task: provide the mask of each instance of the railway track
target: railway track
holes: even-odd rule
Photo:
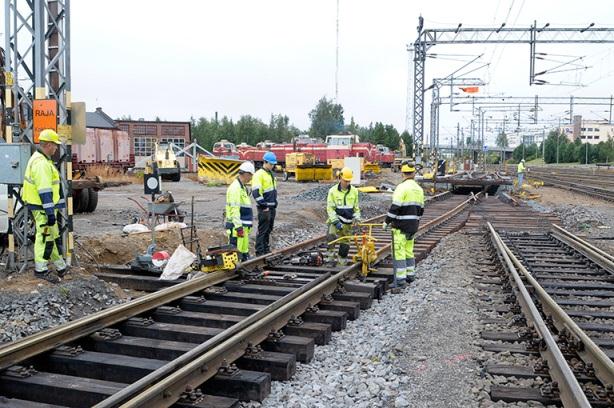
[[[293,375],[297,361],[310,362],[315,344],[327,344],[332,331],[343,329],[347,321],[358,318],[361,310],[367,309],[373,300],[384,295],[393,276],[390,253],[390,232],[375,230],[378,269],[363,282],[355,279],[359,263],[340,268],[302,263],[298,254],[324,250],[326,237],[318,237],[242,264],[240,273],[213,272],[204,277],[183,282],[73,322],[0,347],[0,405],[19,407],[134,407],[151,406],[212,407],[236,406],[238,399],[262,400],[268,392],[271,380],[287,380]],[[441,238],[462,227],[467,219],[472,199],[447,194],[429,202],[417,239],[416,254],[418,259],[425,257]],[[370,220],[377,223],[383,219],[383,215]]]
[[[492,314],[484,320],[487,329],[481,333],[486,351],[524,356],[528,364],[489,364],[484,371],[492,376],[505,377],[518,381],[532,382],[531,386],[492,385],[489,396],[495,401],[537,401],[543,404],[563,405],[567,407],[614,406],[614,278],[614,257],[594,247],[555,225],[541,229],[537,228],[522,230],[522,225],[499,227],[487,222],[493,262],[482,261],[483,266],[475,273],[478,286],[482,291],[483,310]],[[483,249],[482,256],[488,257],[487,250]]]
[[[564,169],[548,170],[539,168],[533,169],[527,174],[527,177],[542,181],[545,185],[565,189],[610,201],[614,201],[614,173],[606,170],[598,171],[591,173],[578,170],[568,170]]]

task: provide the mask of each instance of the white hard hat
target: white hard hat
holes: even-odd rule
[[[245,161],[240,165],[239,170],[241,172],[254,174],[255,173],[255,169],[254,164],[250,161]]]

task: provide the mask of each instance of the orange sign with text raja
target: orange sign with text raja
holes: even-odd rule
[[[57,101],[52,99],[33,100],[33,133],[34,143],[38,143],[41,131],[45,129],[50,129],[57,130]]]

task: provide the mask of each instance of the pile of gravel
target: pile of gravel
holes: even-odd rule
[[[36,289],[28,293],[18,293],[0,292],[0,343],[10,342],[34,333],[56,326],[97,311],[118,303],[117,296],[106,283],[96,278],[78,278],[56,285],[45,284],[41,283]]]
[[[577,230],[589,230],[592,228],[605,225],[612,227],[613,221],[598,211],[593,210],[587,207],[574,205],[562,204],[556,206],[552,211],[560,217],[565,227]]]
[[[326,201],[328,194],[328,192],[332,185],[328,184],[322,184],[313,188],[302,191],[291,198],[298,201]],[[359,202],[369,202],[379,200],[374,194],[370,194],[359,192]]]
[[[273,382],[271,395],[261,404],[256,402],[244,403],[243,407],[363,407],[474,406],[475,400],[470,388],[479,374],[474,357],[478,351],[473,343],[476,336],[477,314],[471,305],[471,272],[464,266],[472,256],[466,236],[457,234],[444,240],[428,261],[422,262],[417,268],[418,280],[402,294],[387,296],[368,311],[363,311],[359,319],[349,323],[343,332],[335,332],[329,345],[316,347],[314,358],[310,364],[298,364],[296,376],[288,382]]]
[[[271,237],[271,249],[281,249],[315,237],[327,233],[327,224],[315,222],[315,223],[303,225],[302,227],[298,228],[295,226],[288,226],[289,224],[280,223],[276,225]]]

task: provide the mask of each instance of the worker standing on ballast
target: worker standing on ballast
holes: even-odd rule
[[[525,170],[526,170],[525,165],[525,161],[523,158],[519,163],[517,167],[517,189],[520,190],[522,189],[523,182]]]
[[[67,271],[67,266],[62,256],[62,250],[61,239],[58,224],[58,210],[66,206],[62,194],[60,176],[52,158],[61,143],[58,135],[53,129],[45,129],[40,133],[38,150],[32,155],[27,164],[21,197],[27,207],[32,213],[36,231],[34,247],[35,277],[57,284]],[[48,261],[53,263],[56,269],[57,276],[48,270]]]
[[[255,172],[254,163],[247,161],[240,165],[237,178],[231,183],[227,190],[226,196],[225,219],[225,226],[229,240],[229,244],[235,246],[239,253],[239,257],[240,261],[246,261],[249,257],[249,233],[253,224],[253,214],[249,191],[246,185],[251,181],[252,177]]]
[[[258,230],[256,240],[256,257],[270,252],[270,236],[273,229],[277,205],[277,186],[275,177],[272,170],[277,163],[276,155],[272,152],[266,152],[263,156],[263,167],[256,172],[252,180],[252,194],[257,204],[258,218]]]
[[[383,228],[392,227],[393,250],[393,268],[395,272],[395,281],[392,287],[403,288],[406,282],[412,282],[415,278],[415,260],[413,251],[414,245],[414,235],[418,230],[420,218],[424,211],[424,191],[414,180],[416,172],[415,163],[406,161],[401,166],[403,180],[396,188],[393,194],[391,206],[389,210]]]
[[[339,182],[329,189],[327,200],[327,211],[328,217],[327,224],[329,225],[328,234],[328,241],[330,242],[338,238],[351,235],[351,226],[360,222],[361,218],[361,214],[359,206],[359,197],[358,190],[351,183],[353,176],[353,172],[349,167],[344,167],[339,174]],[[339,267],[347,265],[347,259],[349,251],[349,244],[346,242],[341,242],[339,246],[337,263]],[[330,262],[334,261],[334,256],[332,253],[332,249],[329,245],[329,255],[327,261]]]

